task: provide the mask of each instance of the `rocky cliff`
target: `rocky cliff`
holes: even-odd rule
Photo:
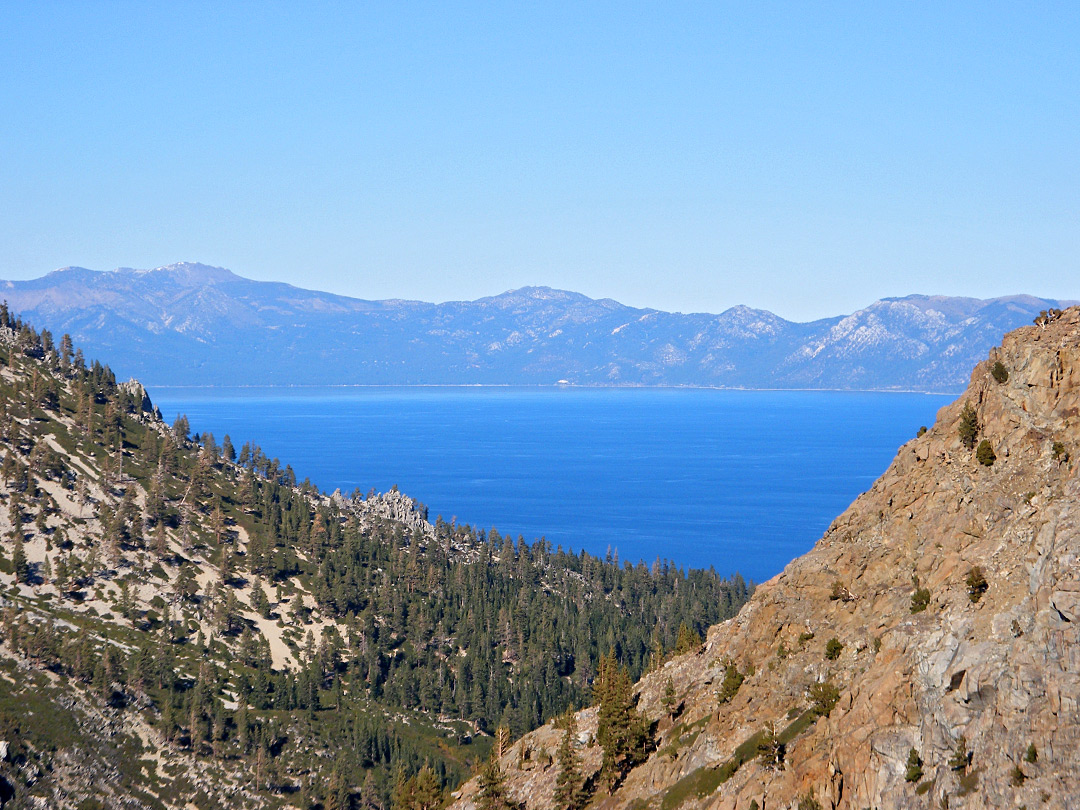
[[[940,412],[933,428],[904,445],[885,474],[838,518],[814,548],[761,587],[737,617],[712,628],[701,650],[669,661],[637,684],[638,709],[650,722],[654,737],[645,761],[633,768],[611,796],[600,786],[592,807],[670,810],[681,806],[737,810],[785,808],[908,808],[1077,807],[1080,795],[1080,482],[1076,475],[1080,435],[1080,309],[1072,309],[1049,321],[1015,330],[974,371],[965,394]],[[500,759],[510,796],[531,810],[551,807],[558,766],[551,761],[562,735],[551,724],[517,741]],[[601,763],[595,708],[580,713],[578,746],[585,774],[595,774]],[[768,728],[785,748],[779,768],[756,754]],[[729,664],[746,676],[732,698],[720,704],[717,694]],[[472,810],[478,799],[474,781],[461,790],[454,810]],[[662,697],[670,678],[679,706],[668,713]]]

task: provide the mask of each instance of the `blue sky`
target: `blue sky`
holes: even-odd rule
[[[882,296],[916,292],[989,296],[1020,292],[1080,299],[1080,4],[928,3],[184,3],[55,3],[6,5],[0,38],[0,278],[30,278],[64,265],[152,267],[184,259],[222,265],[244,275],[369,298],[470,299],[528,284],[548,284],[636,305],[683,311],[717,311],[742,302],[800,320],[850,311]]]

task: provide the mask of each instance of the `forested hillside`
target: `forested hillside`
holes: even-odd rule
[[[516,737],[571,707],[587,705],[600,657],[612,651],[635,677],[737,610],[747,597],[746,583],[663,564],[632,566],[445,522],[428,523],[424,508],[401,493],[323,494],[253,444],[194,434],[184,418],[167,427],[137,383],[117,383],[108,366],[87,362],[66,335],[58,341],[13,317],[0,308],[1,581],[3,592],[0,652],[0,741],[7,741],[7,757],[0,765],[0,796],[22,806],[142,807],[221,806],[427,808],[485,758],[495,732]]]

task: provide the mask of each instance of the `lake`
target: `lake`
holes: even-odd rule
[[[155,389],[149,393],[170,423],[180,412],[188,415],[193,433],[211,431],[219,442],[228,433],[237,449],[249,440],[326,491],[385,490],[394,485],[428,506],[432,522],[436,515],[532,540],[543,535],[551,544],[605,555],[609,549],[624,561],[668,559],[681,566],[707,567],[763,582],[811,547],[837,515],[884,471],[898,449],[955,397],[922,394],[661,389],[535,389],[485,388],[331,388]]]

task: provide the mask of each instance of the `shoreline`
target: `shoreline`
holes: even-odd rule
[[[913,394],[933,396],[959,396],[964,390],[948,391],[917,389],[885,388],[774,387],[770,388],[693,385],[594,385],[572,384],[499,384],[495,383],[455,384],[422,383],[410,384],[367,384],[363,383],[309,384],[248,384],[226,385],[160,385],[140,382],[147,390],[196,390],[215,391],[262,390],[348,389],[463,389],[470,390],[489,389],[512,390],[575,391],[713,391],[753,393],[782,392]]]

